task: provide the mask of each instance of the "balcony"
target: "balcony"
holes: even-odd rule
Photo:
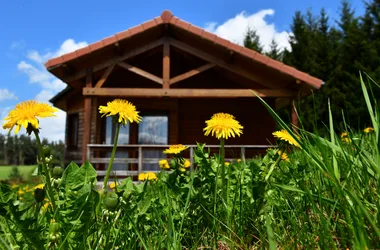
[[[112,175],[121,178],[130,176],[135,177],[142,172],[160,172],[158,161],[162,159],[170,159],[161,152],[171,145],[148,145],[136,144],[134,145],[118,145],[117,149],[117,153],[114,159]],[[87,158],[93,165],[97,169],[98,177],[103,178],[106,173],[106,169],[109,162],[113,145],[109,144],[88,144],[87,149]],[[269,148],[275,146],[271,145],[225,145],[226,161],[231,161],[238,158],[244,159],[247,156],[251,157],[254,155],[262,154]],[[194,166],[193,159],[194,151],[197,145],[185,145],[189,147],[189,149],[183,152],[183,156],[191,161],[191,170]],[[211,155],[218,152],[220,145],[206,145],[205,149],[210,148]]]

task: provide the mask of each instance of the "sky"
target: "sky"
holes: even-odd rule
[[[40,0],[31,1],[19,0],[2,0],[0,7],[0,117],[1,126],[8,113],[18,102],[35,99],[42,102],[46,102],[67,85],[46,71],[44,64],[48,59],[70,52],[156,17],[160,15],[164,9],[168,9],[176,16],[188,22],[201,27],[233,42],[241,44],[246,29],[250,27],[256,29],[265,50],[273,37],[282,48],[289,48],[288,39],[293,15],[297,11],[305,12],[310,9],[313,13],[318,14],[321,8],[325,8],[332,23],[339,18],[340,0],[268,0],[264,1],[250,0],[208,1],[204,0],[178,1],[163,0],[159,1],[132,1],[68,0],[62,1]],[[50,140],[64,140],[65,114],[62,110],[53,118],[40,119],[41,135]],[[362,0],[352,0],[351,5],[358,15],[364,12]],[[0,133],[8,133],[0,127]]]

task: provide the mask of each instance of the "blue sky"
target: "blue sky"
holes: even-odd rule
[[[241,42],[243,32],[249,25],[258,30],[265,47],[274,36],[282,47],[287,47],[287,39],[293,15],[298,10],[304,12],[310,8],[314,13],[318,13],[322,7],[326,9],[332,21],[338,18],[338,13],[340,6],[340,1],[318,0],[282,0],[250,1],[244,0],[224,1],[202,1],[198,0],[186,1],[96,1],[73,0],[59,1],[43,0],[29,1],[2,1],[0,9],[0,66],[0,121],[4,118],[9,110],[17,103],[29,99],[36,99],[42,101],[47,101],[66,85],[45,71],[43,63],[50,58],[76,49],[136,25],[160,15],[163,10],[168,9],[172,11],[175,16],[206,29],[237,43]],[[65,116],[61,111],[57,118],[41,121],[42,136],[55,140],[63,139]],[[363,5],[361,0],[351,0],[352,6],[359,14],[363,12]]]

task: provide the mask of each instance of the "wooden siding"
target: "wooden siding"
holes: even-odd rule
[[[236,99],[199,99],[195,100],[189,99],[183,99],[179,101],[179,141],[183,144],[193,144],[196,142],[211,144],[219,144],[219,140],[211,136],[204,136],[203,128],[205,127],[205,121],[210,119],[214,113],[222,112],[229,113],[235,116],[237,120],[241,123],[244,128],[243,131],[243,136],[229,139],[226,143],[233,145],[255,145],[266,144],[274,137],[270,134],[275,130],[275,123],[266,109],[256,98],[238,98]],[[270,99],[266,99],[269,104],[274,105],[274,101]]]

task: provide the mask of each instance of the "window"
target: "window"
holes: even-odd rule
[[[164,145],[168,144],[168,116],[163,114],[154,114],[150,115],[142,115],[142,122],[138,126],[138,144],[143,144]],[[146,148],[143,152],[143,159],[152,158],[166,158],[166,156],[162,153],[162,149],[152,149],[146,150]],[[144,163],[142,167],[144,171],[149,170],[159,170],[158,163]]]
[[[116,124],[112,122],[112,117],[107,117],[106,120],[105,144],[113,144],[116,131]],[[129,123],[126,125],[121,125],[119,134],[118,139],[118,145],[124,145],[129,144],[129,140],[130,134],[129,135],[130,128]],[[118,163],[114,163],[112,169],[115,170],[127,170],[128,168],[127,164]],[[120,148],[116,151],[115,158],[128,158],[128,152],[124,151],[123,152]],[[106,153],[106,157],[111,157],[111,152],[112,148],[110,148],[110,151]],[[108,167],[108,163],[107,165],[106,169]]]
[[[79,117],[78,113],[73,113],[75,114],[69,114],[67,120],[68,131],[67,132],[68,137],[67,138],[67,146],[70,148],[77,148],[78,146],[78,133]]]

